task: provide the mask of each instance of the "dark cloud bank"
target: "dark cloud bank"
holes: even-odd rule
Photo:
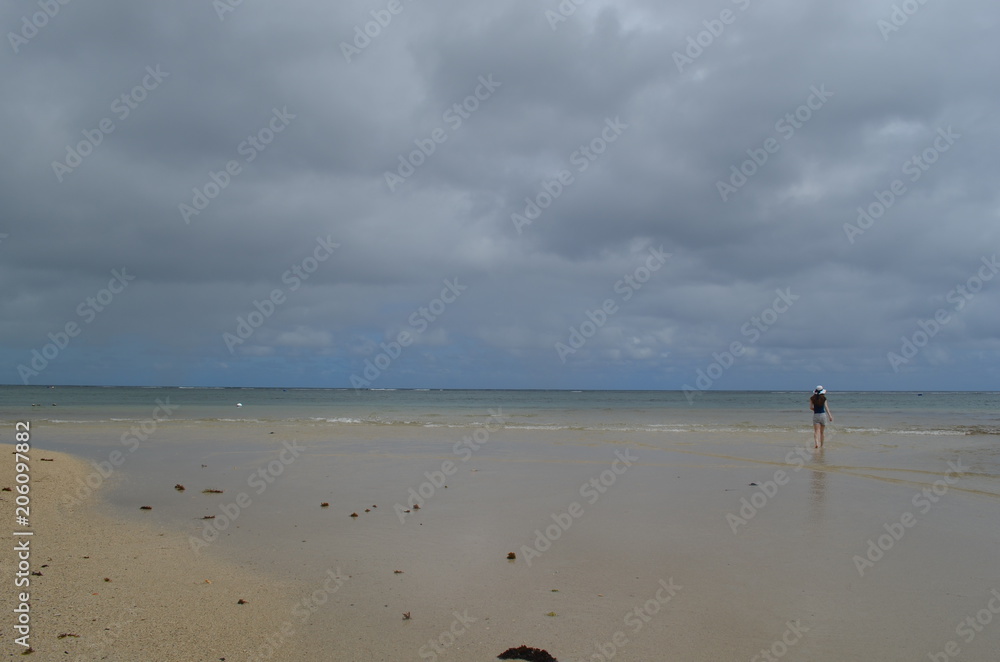
[[[991,75],[1000,53],[993,30],[1000,12],[995,3],[871,2],[547,2],[472,3],[395,0],[350,3],[185,1],[165,4],[41,0],[5,3],[0,21],[7,36],[0,62],[5,91],[0,118],[4,154],[0,185],[0,349],[7,383],[550,388],[638,388],[809,389],[818,381],[837,389],[994,389],[998,375],[997,94]]]

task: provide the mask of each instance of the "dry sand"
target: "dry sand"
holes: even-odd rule
[[[67,487],[93,470],[84,461],[65,454],[35,449],[31,450],[31,536],[14,540],[30,540],[30,587],[14,589],[18,561],[10,543],[2,556],[3,622],[0,626],[6,657],[20,659],[25,649],[14,642],[12,611],[17,607],[17,591],[30,592],[30,644],[36,660],[207,661],[255,659],[268,648],[268,638],[281,630],[288,613],[273,606],[291,604],[296,586],[263,578],[245,568],[213,558],[209,553],[194,557],[183,538],[147,524],[118,521],[101,514],[98,498],[87,499],[74,506],[63,503]],[[13,446],[0,444],[0,454],[9,460],[0,463],[0,486],[15,487]],[[8,532],[23,529],[14,525],[15,492],[1,492],[0,520],[6,523]],[[281,659],[295,659],[295,638],[287,638]]]

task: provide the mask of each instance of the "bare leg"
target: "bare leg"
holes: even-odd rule
[[[818,449],[822,447],[823,441],[823,426],[817,423],[814,423],[814,447]]]

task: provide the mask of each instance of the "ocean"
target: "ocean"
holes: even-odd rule
[[[677,432],[681,431],[792,430],[812,427],[807,392],[771,391],[700,391],[692,395],[679,391],[604,391],[504,390],[209,388],[186,387],[0,386],[0,422],[29,419],[56,426],[139,421],[149,418],[159,401],[172,405],[171,420],[213,422],[295,422],[309,424],[361,424],[460,427],[481,424],[491,410],[502,409],[514,429],[567,429]],[[831,392],[827,395],[839,432],[846,434],[953,435],[1000,434],[1000,392]]]
[[[111,503],[131,509],[142,496],[141,488],[166,472],[191,479],[190,468],[224,461],[239,472],[265,464],[284,440],[295,440],[309,447],[314,468],[336,465],[336,457],[403,457],[432,464],[457,453],[453,446],[473,434],[493,439],[488,449],[476,449],[476,460],[520,458],[554,463],[591,459],[609,447],[640,446],[669,454],[683,447],[687,452],[727,455],[737,447],[739,459],[755,462],[779,461],[788,448],[813,445],[812,414],[808,407],[809,392],[769,391],[704,391],[691,397],[680,391],[619,391],[334,389],[24,386],[4,386],[0,388],[0,429],[14,430],[14,421],[30,421],[34,443],[100,463],[115,449],[127,449],[117,487],[109,493]],[[868,467],[877,467],[892,481],[908,471],[932,471],[942,457],[968,457],[977,469],[964,483],[972,489],[1000,496],[1000,392],[844,392],[828,391],[828,404],[835,421],[826,428],[827,445],[861,454],[856,459]],[[391,480],[376,472],[371,481]]]

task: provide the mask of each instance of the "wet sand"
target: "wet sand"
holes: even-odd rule
[[[3,557],[4,621],[2,628],[6,658],[48,660],[189,660],[252,659],[267,647],[267,633],[280,630],[283,618],[274,608],[294,592],[297,584],[263,577],[251,567],[206,556],[195,559],[178,533],[152,524],[110,517],[103,511],[99,495],[72,505],[65,499],[71,487],[94,471],[83,461],[70,455],[34,448],[30,455],[30,528],[14,526],[15,492],[0,492],[0,515],[12,531],[33,530],[34,535],[15,538],[28,541],[31,585],[14,588],[19,561],[8,545]],[[30,594],[30,646],[34,653],[27,658],[21,656],[27,649],[13,640],[22,634],[12,632],[12,615],[22,591]],[[5,487],[15,487],[12,445],[0,445],[0,454],[9,459],[0,468],[0,482]],[[293,645],[288,647],[289,659],[296,659]]]
[[[969,640],[957,630],[964,618],[990,611],[991,589],[1000,589],[997,475],[993,438],[944,439],[900,449],[898,439],[833,434],[823,454],[812,453],[808,435],[496,430],[474,448],[460,442],[474,430],[370,425],[215,424],[176,423],[164,427],[79,507],[39,509],[37,543],[52,560],[37,584],[37,641],[78,655],[127,609],[143,610],[106,647],[107,659],[127,659],[143,645],[165,653],[149,659],[254,659],[271,641],[280,651],[270,659],[489,660],[519,644],[546,649],[561,662],[608,659],[750,660],[766,648],[776,658],[828,661],[850,659],[915,660],[957,644],[963,660],[988,660],[1000,641],[1000,613]],[[94,471],[57,455],[56,463],[34,463],[40,505],[74,488],[69,472]],[[100,461],[113,446],[84,445],[78,451]],[[79,633],[80,639],[53,639],[61,632]],[[72,439],[62,434],[61,447],[73,450]]]

